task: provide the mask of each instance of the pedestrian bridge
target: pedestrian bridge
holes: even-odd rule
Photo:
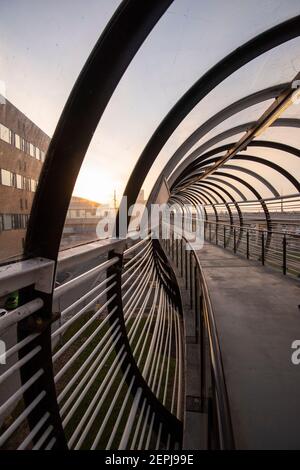
[[[210,243],[206,243],[202,250],[197,251],[193,266],[200,270],[208,290],[218,338],[228,399],[228,404],[235,446],[240,449],[260,449],[297,448],[299,432],[299,371],[291,362],[291,346],[295,338],[295,332],[299,327],[299,281],[291,278],[283,278],[279,273],[227,251]],[[197,318],[197,314],[201,301],[198,288],[192,288],[192,309],[190,303],[190,293],[189,278],[186,286],[179,261],[177,268],[175,259],[174,267],[177,273],[184,303],[185,340],[187,356],[186,377],[186,413],[185,446],[192,448],[207,448],[207,441],[203,439],[208,418],[205,387],[201,381],[204,376],[203,372],[199,374],[204,363],[202,356],[205,352],[204,338]],[[195,407],[195,401],[200,405]]]
[[[7,344],[0,376],[0,445],[2,449],[76,450],[81,449],[213,449],[300,448],[299,367],[292,362],[292,344],[299,338],[300,212],[299,88],[300,78],[296,60],[299,55],[300,15],[277,12],[275,24],[263,17],[256,32],[218,53],[212,64],[208,56],[202,73],[167,112],[150,135],[129,177],[124,193],[129,207],[135,204],[143,184],[155,165],[157,170],[147,204],[165,204],[158,224],[132,238],[130,214],[122,214],[123,198],[115,221],[116,236],[102,240],[97,239],[60,251],[60,246],[66,215],[76,180],[95,131],[122,78],[147,39],[167,17],[172,0],[151,1],[127,0],[121,4],[101,35],[77,80],[65,106],[48,150],[31,211],[22,257],[0,266],[0,299],[18,292],[18,305],[0,318],[1,339]],[[194,245],[188,235],[198,223],[205,246]],[[194,117],[187,126],[188,134],[183,138],[182,125],[192,112]],[[169,144],[172,151],[161,165],[161,153]]]

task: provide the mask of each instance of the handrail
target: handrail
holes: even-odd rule
[[[291,233],[292,232],[281,231],[277,231],[265,229],[259,229],[253,228],[248,225],[245,224],[241,225],[231,224],[223,222],[219,222],[204,220],[204,224],[205,223],[216,226],[216,225],[227,226],[225,227],[235,228],[239,230],[244,230],[242,229],[250,230],[254,232],[263,233],[268,233],[275,234],[283,236],[286,235],[290,236],[294,238],[300,238],[300,235]],[[201,220],[198,217],[197,220]]]
[[[214,373],[217,396],[217,405],[219,408],[219,416],[221,428],[220,431],[220,445],[221,449],[234,449],[234,440],[229,403],[224,372],[219,340],[209,291],[203,270],[198,257],[190,242],[183,235],[183,239],[190,247],[190,249],[193,254],[201,279],[202,294],[204,297],[207,304],[207,310],[204,310],[205,317],[208,328],[210,347],[211,360]]]
[[[1,445],[5,447],[13,432],[17,434],[13,445],[19,448],[51,448],[54,444],[72,448],[81,448],[93,424],[101,422],[92,447],[103,446],[103,439],[108,439],[107,447],[113,446],[113,437],[117,431],[122,437],[119,447],[126,447],[132,432],[137,436],[140,428],[141,435],[147,437],[146,448],[152,440],[160,448],[167,449],[180,448],[182,440],[182,353],[180,315],[171,268],[167,269],[166,259],[148,236],[124,252],[124,240],[95,242],[71,249],[63,253],[63,268],[75,267],[73,278],[54,288],[52,299],[52,315],[44,322],[41,314],[46,302],[44,294],[34,289],[32,300],[19,295],[20,306],[0,318],[0,328],[9,328],[16,324],[22,334],[7,352],[10,358],[14,352],[19,352],[19,357],[2,370],[0,381],[15,380],[15,374],[20,375],[23,384],[21,388],[15,385],[9,388],[18,391],[7,398],[2,407],[4,417],[13,410],[13,423],[0,436]],[[9,280],[17,278],[18,282],[10,285],[19,289],[28,285],[37,285],[41,273],[47,268],[49,286],[53,281],[54,261],[37,259],[13,265],[13,272],[8,268],[3,269],[2,277],[5,282],[5,272]],[[52,343],[44,344],[41,340],[46,328],[52,332]],[[124,292],[128,291],[130,287],[130,310],[124,310]],[[117,391],[107,411],[103,403],[108,399],[114,386]],[[118,414],[112,433],[109,424],[112,410]],[[28,420],[28,435],[18,432],[22,422]],[[26,398],[24,409],[19,413],[16,407],[21,397]],[[142,448],[142,436],[135,440],[136,448]],[[124,382],[132,390],[124,395]],[[123,263],[123,257],[129,255],[130,263]],[[125,411],[128,416],[127,425],[123,427]],[[41,371],[36,377],[31,374],[33,370]],[[134,418],[139,412],[138,428]],[[71,429],[73,437],[65,441]],[[98,411],[102,413],[100,420],[96,420]],[[175,373],[170,364],[176,364]],[[117,404],[122,399],[122,407]],[[165,377],[165,365],[168,371]]]

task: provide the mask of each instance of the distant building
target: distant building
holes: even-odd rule
[[[97,239],[96,228],[99,220],[107,215],[106,209],[100,204],[96,202],[82,198],[73,196],[70,203],[65,222],[61,244],[62,248],[79,243]]]
[[[43,131],[7,100],[1,97],[0,102],[0,262],[17,257],[22,253],[27,224],[35,191],[50,139]]]
[[[50,141],[50,137],[46,134],[11,103],[0,95],[0,237],[0,263],[17,258],[22,255],[28,221],[41,170]],[[107,215],[107,209],[99,203],[78,197],[72,197],[65,224],[61,245],[63,247],[86,241],[96,239],[96,227],[99,220]]]

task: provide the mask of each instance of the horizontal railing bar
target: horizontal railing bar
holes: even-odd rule
[[[118,256],[104,262],[97,266],[85,272],[61,285],[55,289],[54,296],[54,300],[57,301],[61,296],[70,291],[81,285],[82,283],[87,281],[104,271],[118,262]]]
[[[0,332],[7,328],[17,323],[27,317],[36,312],[42,308],[44,304],[43,299],[37,298],[9,312],[0,318]]]
[[[113,315],[117,308],[118,307],[114,307],[112,311],[110,312],[96,329],[89,337],[85,342],[68,361],[60,370],[55,376],[54,379],[56,383],[60,378],[70,366],[77,358],[86,347],[93,339],[99,332],[108,321],[111,316]]]
[[[19,342],[17,343],[9,349],[7,350],[5,354],[6,360],[12,355],[17,352],[21,349],[26,345],[28,344],[34,339],[39,336],[40,333],[34,333],[36,334],[31,334]]]
[[[53,447],[56,441],[56,438],[54,437],[53,436],[47,445],[44,450],[51,450]]]
[[[43,258],[34,258],[2,266],[0,266],[0,297],[6,296],[12,292],[31,285],[35,285],[36,289],[42,292],[51,293],[52,288],[54,271],[55,265],[54,261]]]
[[[100,348],[102,347],[102,343],[100,342],[82,364],[75,374],[73,375],[71,380],[67,384],[58,396],[57,400],[59,404],[79,377],[83,371],[97,353]],[[97,365],[98,362],[101,358],[103,353],[105,353],[105,348],[109,346],[106,345],[105,346],[88,370],[80,380],[80,381],[76,386],[72,393],[68,398],[68,400],[71,400],[71,397],[75,395],[77,391],[80,387],[84,380],[91,374],[93,370]],[[107,333],[102,337],[105,338],[110,334],[110,330],[113,329],[113,331],[111,334],[112,337],[117,333],[120,327],[118,326],[114,328],[118,322],[118,319],[116,319],[111,326],[111,329],[107,331]],[[67,405],[67,400],[59,411],[63,414]]]
[[[50,425],[44,432],[40,438],[37,442],[33,447],[32,450],[39,450],[46,440],[51,433],[54,429],[54,426],[52,425]]]
[[[23,394],[40,376],[44,373],[44,369],[39,369],[30,379],[13,393],[0,407],[0,416],[2,416],[16,400],[23,396]]]
[[[114,282],[94,298],[86,305],[59,327],[52,333],[52,339],[53,339],[64,331],[73,323],[79,318],[90,308],[103,296],[116,285],[116,282]]]
[[[135,268],[140,262],[140,259],[142,259],[149,254],[150,251],[152,246],[150,242],[149,244],[144,247],[138,254],[138,256],[136,256],[126,263],[124,264],[123,269],[122,278],[128,275],[131,270]],[[140,254],[141,255],[143,254],[142,258],[140,258]],[[132,265],[132,261],[136,261],[133,263]],[[128,266],[128,265],[130,265],[129,269]]]
[[[22,411],[22,412],[0,437],[0,446],[2,446],[7,440],[15,431],[20,425],[28,416],[43,398],[45,397],[46,393],[45,391],[42,391],[32,402],[26,409]]]
[[[71,408],[75,411],[82,400],[82,397],[86,394],[88,389],[93,383],[100,371],[111,354],[116,344],[119,340],[121,336],[120,332],[119,334],[120,327],[118,326],[111,335],[109,331],[104,335],[101,341],[101,347],[106,340],[106,343],[98,356],[94,362],[88,370],[80,380],[70,395],[61,408],[60,412],[61,416],[65,413],[69,406],[75,398],[78,391],[85,385],[84,391],[81,393]],[[71,416],[70,411],[64,421],[65,426]],[[97,367],[96,371],[93,370]],[[58,401],[61,402],[60,398]],[[85,365],[87,362],[85,360]]]
[[[122,346],[112,364],[100,386],[90,403],[70,439],[68,442],[69,446],[72,446],[77,438],[92,409],[94,405],[97,401],[100,395],[104,389],[106,387],[105,391],[93,412],[85,429],[81,434],[80,438],[75,447],[75,450],[79,449],[80,446],[88,432],[90,427],[93,423],[93,418],[95,418],[105,398],[104,393],[108,394],[109,389],[106,385],[108,381],[111,385],[113,383],[124,361],[127,353],[123,353],[121,360],[120,357],[125,347]],[[113,371],[112,375],[109,380],[112,370]]]
[[[131,390],[133,386],[135,380],[134,376],[131,381],[123,401],[122,405],[120,409],[112,431],[108,442],[105,450],[109,450],[115,438],[118,429],[125,410],[127,405],[128,400],[131,393]]]
[[[68,349],[79,336],[86,330],[89,325],[95,321],[97,317],[101,314],[114,299],[117,295],[115,294],[104,304],[103,304],[101,308],[96,311],[93,315],[76,333],[52,356],[53,363],[54,362],[62,355],[64,351]],[[100,326],[104,324],[104,321],[103,321]]]
[[[139,242],[135,244],[131,247],[124,251],[123,256],[125,257],[129,255],[127,254],[131,254],[131,253],[136,251],[136,249],[137,249],[141,246],[150,239],[150,234],[143,239]],[[131,259],[130,261],[132,261]]]
[[[130,363],[126,369],[120,381],[117,389],[114,394],[109,407],[107,411],[91,447],[91,450],[95,450],[102,436],[104,430],[106,426],[107,422],[111,416],[112,411],[119,396],[128,374],[131,367]],[[93,422],[96,416],[99,412],[101,406],[108,393],[109,387],[106,392],[104,392],[106,396],[103,399],[103,395],[100,401],[94,411],[93,416],[90,421]],[[119,363],[115,372],[111,378],[110,383],[113,383],[120,369]],[[81,444],[79,440],[75,449],[78,449]],[[121,365],[122,364],[126,356],[126,353],[121,360]]]
[[[41,346],[37,346],[27,354],[21,359],[20,360],[16,362],[3,373],[0,377],[0,385],[10,376],[22,366],[28,362],[42,349]]]
[[[136,415],[137,415],[138,407],[142,394],[142,389],[140,386],[136,391],[135,395],[131,408],[121,439],[118,449],[119,450],[126,450],[127,445],[131,434]],[[148,409],[150,408],[149,406]]]
[[[61,311],[61,319],[65,316],[70,312],[71,312],[79,305],[83,302],[93,294],[99,290],[106,284],[111,280],[116,277],[116,274],[114,274],[105,279],[99,284],[80,297],[80,298]],[[53,305],[53,309],[55,312],[56,308],[55,304],[53,304]],[[58,311],[59,309],[59,305],[57,307]],[[60,304],[59,303],[60,298],[57,303]]]
[[[106,254],[110,251],[116,249],[122,248],[125,244],[125,240],[111,238],[107,239],[101,240],[96,240],[91,242],[87,242],[78,246],[69,248],[60,251],[58,257],[58,269],[66,271],[73,267],[86,262],[90,260],[94,260],[99,256]]]
[[[48,419],[50,417],[50,413],[48,412],[47,411],[34,427],[29,434],[25,439],[19,446],[17,450],[24,450],[32,440],[37,434],[42,427]]]

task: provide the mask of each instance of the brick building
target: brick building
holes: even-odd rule
[[[22,252],[27,223],[34,195],[43,163],[50,139],[43,131],[7,100],[1,97],[0,102],[0,263],[19,256]]]

